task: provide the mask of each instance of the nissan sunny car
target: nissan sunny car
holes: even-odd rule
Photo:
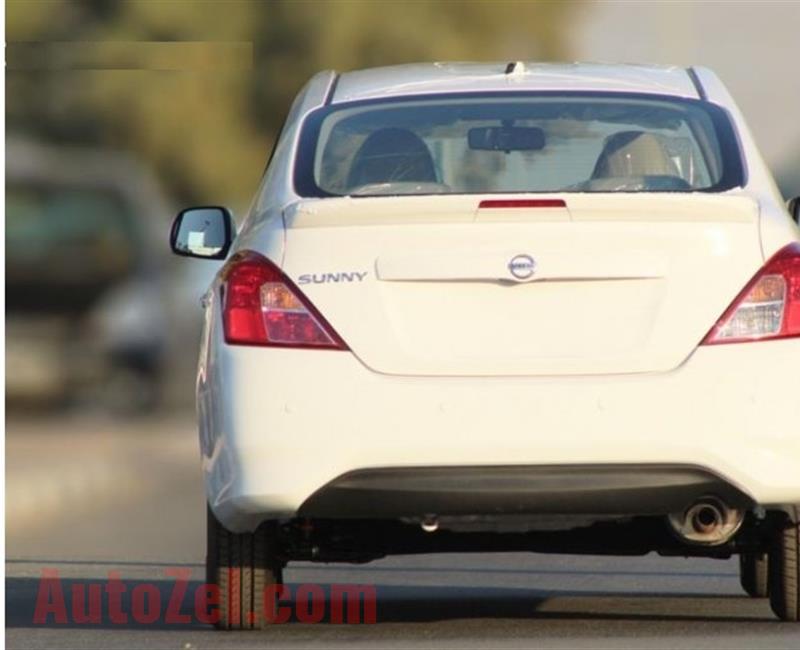
[[[290,561],[363,562],[393,554],[477,551],[740,557],[742,587],[753,597],[767,597],[776,616],[787,621],[800,619],[800,447],[797,372],[800,364],[800,250],[796,200],[785,205],[732,98],[711,70],[696,68],[510,62],[494,64],[428,64],[316,75],[302,88],[287,118],[253,204],[238,232],[227,209],[207,206],[182,211],[172,227],[171,242],[176,254],[226,260],[206,297],[197,384],[198,418],[208,509],[207,579],[220,590],[219,628],[260,628],[273,621],[284,567]]]

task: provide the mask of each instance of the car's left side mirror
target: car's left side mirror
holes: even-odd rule
[[[225,259],[232,243],[234,234],[234,223],[230,211],[223,207],[193,207],[181,211],[176,217],[173,223],[170,235],[170,244],[173,252],[177,255],[216,260]]]
[[[792,218],[796,223],[800,224],[800,197],[794,197],[787,202],[787,208]]]

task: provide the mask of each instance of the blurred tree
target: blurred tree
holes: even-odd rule
[[[154,166],[165,185],[181,202],[224,202],[241,208],[253,193],[271,143],[295,93],[312,73],[327,68],[342,70],[425,60],[563,59],[567,51],[566,36],[574,2],[433,1],[299,0],[248,1],[122,0],[8,0],[6,7],[9,45],[7,75],[7,123],[9,132],[22,131],[58,143],[97,144],[130,150]]]

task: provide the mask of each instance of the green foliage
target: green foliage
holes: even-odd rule
[[[81,1],[8,0],[6,12],[9,47],[7,77],[7,130],[23,131],[51,141],[103,145],[130,150],[155,167],[163,182],[182,202],[224,202],[241,208],[253,193],[272,142],[293,97],[309,76],[321,69],[349,69],[427,60],[553,60],[566,56],[565,34],[573,4],[564,2],[318,0],[288,1],[85,0]]]

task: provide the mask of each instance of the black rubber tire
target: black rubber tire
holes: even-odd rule
[[[214,627],[223,630],[242,630],[263,629],[274,621],[277,608],[277,598],[272,612],[265,612],[264,590],[269,584],[282,584],[282,565],[277,556],[275,526],[268,522],[262,525],[253,533],[236,534],[228,531],[217,520],[208,507],[207,529],[206,581],[210,585],[217,585],[219,589],[219,618]]]
[[[791,523],[777,533],[775,540],[769,555],[769,595],[771,608],[778,618],[785,621],[800,621],[800,525]]]
[[[740,572],[740,581],[743,588],[748,595],[754,598],[766,598],[768,595],[768,567],[769,563],[767,553],[743,553],[739,556]]]

